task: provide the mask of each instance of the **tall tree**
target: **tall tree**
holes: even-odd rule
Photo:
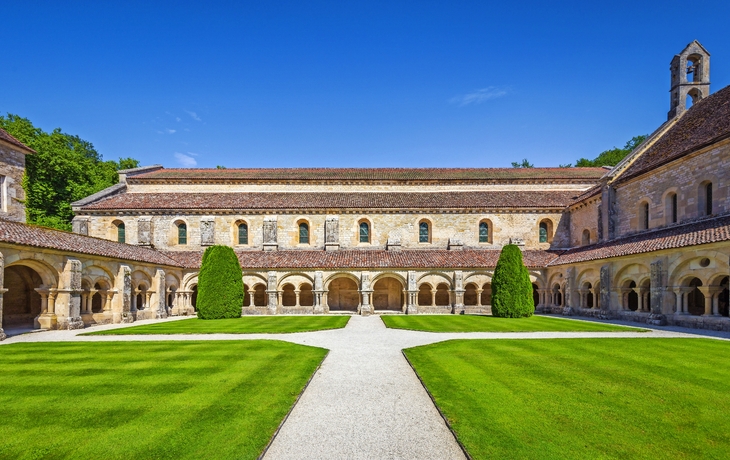
[[[240,263],[235,253],[231,247],[222,245],[216,245],[207,248],[203,254],[200,271],[198,277],[198,292],[197,301],[198,319],[217,319],[241,317],[242,309],[245,294]]]
[[[593,160],[589,160],[585,158],[580,158],[576,163],[576,167],[590,167],[615,166],[644,141],[649,135],[640,135],[634,137],[626,143],[623,148],[615,148],[604,151]]]
[[[511,164],[513,168],[533,168],[535,164],[529,163],[528,159],[524,159],[520,162],[512,162]]]
[[[118,182],[117,170],[137,167],[140,162],[131,158],[122,158],[118,161],[104,161],[91,143],[82,139],[78,136],[63,133],[59,127],[48,133],[33,125],[31,121],[13,114],[0,117],[0,127],[37,152],[26,157],[26,173],[22,182],[26,193],[25,203],[28,222],[36,224],[70,231],[73,214],[70,203],[90,195]]]
[[[534,312],[534,304],[532,292],[532,284],[529,277],[529,273],[523,262],[522,253],[518,246],[509,243],[503,247],[494,271],[492,282],[492,315],[498,317],[530,317]]]

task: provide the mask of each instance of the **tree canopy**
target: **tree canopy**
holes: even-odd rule
[[[203,255],[200,270],[198,277],[198,292],[197,301],[198,319],[212,319],[233,318],[241,316],[245,292],[242,277],[242,270],[238,258],[231,247],[222,245],[207,247]]]
[[[509,317],[513,318],[533,316],[534,310],[534,303],[532,293],[532,284],[529,277],[529,273],[523,262],[522,253],[518,246],[509,243],[503,247],[492,277],[492,315],[498,317]]]
[[[511,164],[513,168],[533,168],[535,164],[529,163],[528,159],[524,159],[520,162],[512,162]]]
[[[645,140],[649,135],[640,135],[634,137],[626,143],[623,148],[614,147],[599,154],[593,161],[585,158],[580,158],[576,163],[576,167],[591,167],[614,166],[622,160]]]
[[[76,135],[66,134],[59,127],[49,133],[33,125],[31,121],[14,114],[0,115],[0,127],[26,145],[35,150],[37,154],[26,156],[26,172],[23,181],[26,197],[25,201],[27,220],[31,223],[70,231],[73,214],[70,203],[90,195],[117,183],[118,179],[117,170],[138,167],[140,162],[131,158],[121,158],[117,161],[104,161],[92,144]]]

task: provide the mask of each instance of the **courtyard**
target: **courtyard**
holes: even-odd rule
[[[676,328],[650,329],[546,316],[531,317],[521,326],[490,328],[509,332],[443,332],[458,330],[485,330],[492,317],[424,315],[408,326],[406,316],[332,316],[302,317],[289,316],[242,318],[196,329],[197,319],[171,319],[150,324],[97,326],[91,331],[52,331],[12,336],[0,348],[0,355],[7,378],[1,395],[8,410],[1,429],[0,457],[33,458],[48,456],[126,458],[256,458],[263,454],[264,458],[465,458],[465,451],[473,458],[716,457],[730,449],[726,417],[730,402],[727,392],[728,371],[723,362],[729,344],[724,340],[712,340]],[[306,320],[292,327],[282,325],[288,320]],[[398,321],[408,329],[385,327]],[[307,331],[285,333],[287,328]]]

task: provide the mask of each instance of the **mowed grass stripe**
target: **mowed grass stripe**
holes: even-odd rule
[[[0,402],[5,414],[0,420],[0,458],[204,458],[257,458],[325,355],[327,350],[282,342],[258,340],[254,341],[198,342],[162,342],[15,344],[0,347],[0,362],[4,375],[0,382]]]
[[[616,339],[489,340],[457,340],[408,349],[405,353],[470,454],[475,458],[724,458],[730,450],[730,420],[726,415],[730,409],[730,368],[727,364],[730,342],[703,339]]]
[[[503,318],[481,315],[386,315],[381,317],[386,326],[390,328],[403,329],[432,332],[579,332],[630,331],[635,332],[646,331],[643,329],[620,326],[611,324],[588,321],[548,317],[544,316],[534,316],[526,318]]]
[[[303,315],[301,316],[246,316],[238,318],[211,320],[204,320],[195,318],[143,325],[103,331],[88,332],[80,335],[139,335],[162,334],[209,334],[218,333],[241,334],[264,333],[289,333],[315,331],[341,328],[345,327],[350,317],[342,315],[324,316]]]

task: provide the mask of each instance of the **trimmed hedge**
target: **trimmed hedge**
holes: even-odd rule
[[[240,264],[236,255],[232,248],[227,246],[217,245],[205,249],[198,278],[197,313],[199,319],[212,319],[233,318],[241,316],[244,297],[244,289]]]
[[[492,281],[492,315],[498,317],[528,317],[533,315],[534,311],[533,290],[527,269],[523,264],[522,253],[518,246],[510,244],[503,247],[497,263]]]

